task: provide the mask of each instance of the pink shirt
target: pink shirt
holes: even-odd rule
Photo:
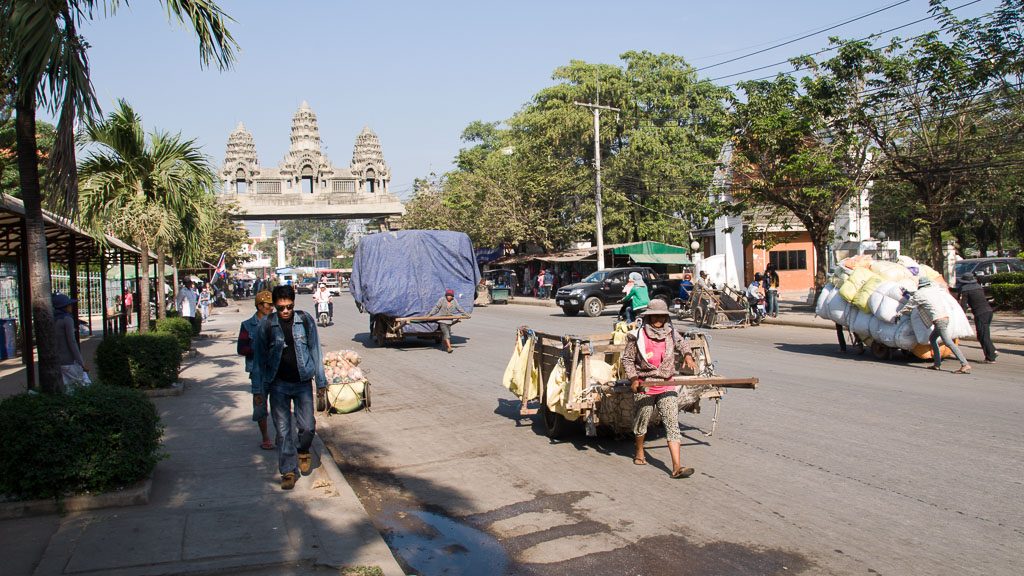
[[[665,354],[668,340],[655,340],[651,339],[641,330],[642,337],[644,341],[646,352],[645,360],[653,366],[659,367]],[[644,393],[648,395],[657,395],[669,391],[675,390],[675,385],[655,385],[646,387]]]

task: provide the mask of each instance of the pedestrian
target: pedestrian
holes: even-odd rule
[[[537,286],[537,293],[536,295],[538,299],[545,299],[545,283],[546,271],[543,269],[541,269],[538,275],[536,280]]]
[[[649,291],[641,276],[638,272],[631,272],[628,277],[627,288],[626,293],[622,300],[623,304],[621,315],[627,323],[632,323],[635,316],[647,308],[649,301]]]
[[[253,366],[257,373],[252,380],[252,395],[269,395],[270,409],[277,435],[281,440],[278,446],[278,468],[281,475],[281,489],[292,490],[300,474],[309,474],[312,467],[312,457],[309,451],[315,434],[315,423],[312,384],[315,380],[318,398],[323,398],[327,386],[316,323],[310,315],[300,310],[295,310],[295,291],[291,285],[275,286],[272,292],[274,311],[260,321],[253,344],[254,354]]]
[[[685,478],[695,473],[692,467],[682,467],[680,449],[682,439],[678,422],[678,396],[675,385],[657,384],[674,376],[676,354],[681,355],[685,366],[696,373],[696,366],[690,345],[671,325],[667,306],[662,300],[654,299],[640,316],[644,319],[643,326],[628,333],[621,361],[626,376],[630,381],[635,403],[633,425],[635,440],[635,455],[632,463],[639,465],[647,464],[644,445],[645,438],[654,409],[658,410],[666,430],[667,442],[672,463],[671,478]]]
[[[447,316],[466,315],[465,311],[454,297],[454,291],[451,289],[447,289],[443,297],[440,298],[428,314],[428,316]],[[442,334],[443,343],[447,353],[452,353],[453,349],[451,342],[451,328],[453,321],[450,320],[446,321],[437,321]]]
[[[258,329],[260,321],[271,313],[273,306],[272,294],[268,291],[261,291],[256,295],[255,302],[256,311],[252,316],[241,323],[237,344],[237,354],[245,356],[245,372],[249,374],[251,387],[253,378],[256,373],[253,369],[254,354],[253,339]],[[279,442],[271,442],[268,432],[267,419],[269,413],[268,406],[268,394],[253,394],[253,421],[257,422],[262,438],[260,447],[265,450],[273,450]]]
[[[54,311],[55,345],[57,356],[61,370],[63,384],[65,391],[90,383],[86,374],[87,370],[75,335],[76,321],[72,306],[78,301],[60,293],[53,295],[51,300]]]
[[[929,338],[933,353],[933,364],[929,368],[935,370],[941,370],[942,357],[938,342],[940,338],[960,362],[962,366],[953,373],[960,374],[967,374],[971,373],[971,367],[954,341],[948,335],[949,314],[939,291],[945,289],[933,284],[926,276],[921,276],[918,281],[918,290],[914,292],[900,314],[908,314],[915,309],[926,325],[934,325]],[[892,320],[897,320],[898,316]]]
[[[984,363],[994,363],[998,354],[991,339],[990,326],[994,312],[985,295],[982,287],[977,281],[973,273],[966,273],[960,279],[960,292],[962,300],[969,306],[974,319],[978,340],[982,347],[984,355]]]
[[[554,290],[555,286],[555,276],[551,270],[547,270],[544,277],[545,293],[545,298],[550,298]]]
[[[209,312],[211,297],[209,286],[204,286],[198,296],[198,306],[201,313],[202,320],[205,322],[209,317]]]
[[[127,317],[126,322],[128,326],[132,326],[132,320],[134,308],[134,297],[132,293],[129,289],[126,289],[123,298],[123,309]]]
[[[774,318],[778,317],[778,294],[780,283],[780,277],[773,264],[769,263],[764,272],[764,281],[766,288],[766,314]]]
[[[199,334],[201,330],[201,317],[197,315],[198,296],[193,287],[193,282],[189,279],[185,279],[176,300],[176,306],[181,316],[189,320],[192,325],[194,334]]]

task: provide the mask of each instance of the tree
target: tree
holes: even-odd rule
[[[81,180],[80,211],[83,224],[99,233],[108,231],[129,237],[141,249],[140,271],[148,271],[150,249],[156,249],[161,257],[169,247],[185,239],[184,245],[196,250],[199,236],[211,228],[203,219],[210,217],[210,203],[203,198],[211,192],[216,178],[213,168],[195,141],[157,131],[147,139],[140,116],[122,99],[117,109],[104,120],[87,122],[82,136],[83,144],[96,145],[98,149],[88,153],[79,169]],[[141,272],[138,276],[142,315],[139,331],[147,332],[149,321],[149,275]],[[189,229],[183,229],[182,222],[191,222]],[[162,288],[158,293],[158,302],[162,301]]]
[[[59,391],[61,387],[59,364],[56,356],[47,247],[42,209],[44,198],[51,206],[73,213],[77,205],[77,188],[74,129],[77,117],[91,118],[98,108],[91,82],[87,56],[88,43],[78,33],[78,26],[100,14],[113,14],[122,2],[118,0],[52,0],[44,2],[33,0],[6,0],[0,3],[0,75],[15,104],[19,183],[25,208],[26,230],[24,248],[28,253],[28,278],[32,289],[31,314],[37,340],[40,386],[45,393]],[[171,16],[188,25],[197,34],[201,64],[213,62],[222,69],[232,64],[237,46],[226,26],[228,18],[213,0],[160,0]],[[53,150],[49,160],[50,174],[46,197],[41,189],[38,164],[35,117],[37,106],[42,106],[59,118]]]
[[[989,177],[988,170],[1008,168],[1019,163],[1019,158],[1008,162],[999,158],[1007,148],[1019,151],[1023,116],[1006,113],[1021,107],[1022,42],[1019,30],[1024,23],[1020,0],[1004,0],[996,11],[982,18],[959,20],[942,0],[932,0],[931,12],[941,23],[941,29],[918,37],[908,43],[895,38],[884,50],[860,50],[842,46],[837,57],[843,63],[835,69],[840,77],[866,79],[858,120],[883,154],[890,175],[907,183],[923,210],[929,238],[929,264],[941,270],[944,232],[954,226],[962,213],[970,190]],[[1002,119],[995,130],[985,130],[994,114]]]
[[[17,149],[15,121],[12,116],[14,110],[10,108],[0,108],[0,192],[14,196],[20,196],[19,179],[17,161]],[[45,187],[47,176],[45,165],[52,151],[55,133],[55,127],[51,124],[41,121],[36,124],[37,132],[36,136],[38,147],[37,152],[38,162],[42,165],[40,171],[40,178]]]
[[[858,107],[858,81],[836,77],[831,70],[841,62],[827,61],[820,67],[808,60],[801,60],[803,64],[812,66],[813,75],[802,79],[800,84],[790,76],[780,75],[773,80],[740,82],[746,98],[735,102],[737,134],[733,159],[734,181],[734,197],[740,201],[740,208],[762,205],[785,208],[799,220],[808,233],[816,253],[815,287],[818,291],[825,283],[833,225],[838,209],[853,196],[865,188],[873,173],[867,138],[859,129],[854,112]],[[866,44],[859,44],[849,49],[867,50]]]

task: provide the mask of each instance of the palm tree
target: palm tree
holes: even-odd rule
[[[46,199],[51,206],[70,216],[77,206],[77,186],[74,132],[76,117],[92,118],[99,109],[91,82],[87,54],[88,44],[76,31],[83,21],[93,20],[96,15],[114,14],[122,0],[3,0],[0,4],[0,79],[5,85],[0,89],[12,95],[16,116],[17,157],[21,197],[25,205],[26,233],[24,244],[28,254],[28,278],[32,289],[31,314],[38,345],[40,387],[45,393],[61,390],[59,364],[56,356],[47,247],[42,209],[44,194],[40,187],[35,124],[36,107],[40,105],[59,118],[51,160]],[[212,62],[222,70],[231,66],[237,44],[226,27],[229,18],[213,0],[159,0],[167,9],[168,17],[191,26],[198,39],[201,64],[205,66]]]
[[[182,220],[195,221],[190,215],[202,213],[206,205],[203,199],[212,189],[215,178],[213,167],[194,140],[183,140],[181,136],[155,131],[147,139],[140,116],[122,99],[104,121],[88,121],[80,138],[83,145],[97,145],[79,165],[80,185],[79,207],[82,223],[98,233],[111,232],[129,237],[142,251],[138,277],[142,316],[139,331],[147,331],[149,322],[149,256],[151,249],[157,249],[162,257],[167,248],[181,238],[187,237],[182,228]]]

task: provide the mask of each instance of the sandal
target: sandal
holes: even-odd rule
[[[688,478],[694,474],[695,470],[691,467],[687,467],[678,469],[672,472],[671,478],[676,479]]]
[[[634,465],[646,465],[647,463],[645,458],[634,458],[633,461]]]
[[[970,365],[962,365],[960,368],[953,372],[955,374],[969,374],[971,373],[971,369]]]
[[[273,442],[269,441],[271,440],[265,440],[267,441],[263,441],[260,445],[260,448],[264,450],[274,450],[276,447]]]
[[[940,366],[932,365],[927,368],[931,370],[939,371],[941,370]]]

